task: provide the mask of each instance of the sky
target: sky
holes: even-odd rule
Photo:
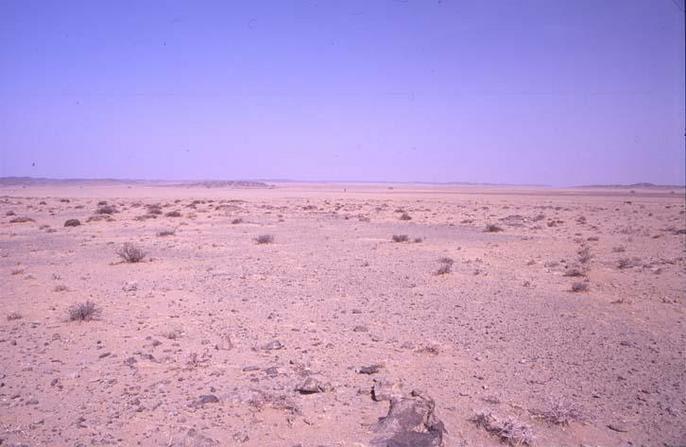
[[[404,181],[571,185],[645,182],[685,184],[684,0],[463,0],[140,1],[0,0],[0,176],[73,178],[198,179],[286,179],[312,181]]]

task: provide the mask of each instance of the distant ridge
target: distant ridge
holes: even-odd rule
[[[56,184],[63,185],[67,184],[78,185],[105,185],[109,184],[124,185],[136,184],[140,185],[163,186],[177,186],[196,187],[217,188],[221,187],[244,188],[272,188],[273,186],[260,181],[242,180],[212,180],[204,181],[190,180],[186,181],[182,180],[151,180],[129,179],[60,179],[44,178],[22,177],[0,177],[0,186],[29,186],[52,185]]]
[[[663,185],[655,184],[647,182],[638,182],[640,183],[624,184],[607,184],[585,185],[581,185],[577,187],[584,188],[635,188],[658,189],[664,189],[685,188],[685,185]]]

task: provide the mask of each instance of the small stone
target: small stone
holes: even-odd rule
[[[360,374],[365,374],[369,375],[378,373],[383,366],[384,365],[376,364],[372,364],[374,365],[360,367],[357,371]]]
[[[218,403],[219,401],[218,397],[212,394],[207,394],[209,395],[201,395],[197,401],[196,400],[196,405],[204,405],[210,403]]]
[[[279,350],[283,348],[284,346],[281,342],[277,340],[274,340],[262,346],[261,350]]]

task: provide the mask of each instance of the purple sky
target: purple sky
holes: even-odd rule
[[[225,179],[276,178],[311,180],[458,181],[567,185],[635,182],[684,184],[684,0],[525,0],[257,1],[176,2],[148,1],[49,1],[0,0],[0,176],[91,177],[182,179],[204,178]]]

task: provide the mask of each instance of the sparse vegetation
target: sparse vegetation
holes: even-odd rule
[[[53,290],[55,292],[63,292],[68,290],[68,289],[65,285],[61,284],[60,285],[56,285]]]
[[[450,273],[452,271],[452,267],[454,263],[454,259],[447,257],[443,257],[439,259],[439,261],[441,265],[437,271],[434,273],[437,275],[442,275]]]
[[[87,301],[85,302],[76,304],[70,307],[68,312],[70,321],[89,321],[97,317],[101,312],[95,303],[91,301]]]
[[[274,236],[269,234],[263,234],[258,236],[254,239],[257,244],[270,244],[274,242]]]
[[[8,222],[13,223],[24,223],[35,222],[35,220],[31,218],[22,216],[18,217],[15,217]]]
[[[584,282],[574,282],[571,287],[571,291],[577,293],[583,292],[587,292],[589,290],[589,286],[588,283]]]
[[[585,268],[579,265],[574,264],[569,266],[565,269],[564,276],[567,277],[582,277],[586,276],[587,272]]]
[[[23,317],[20,313],[16,312],[12,312],[7,315],[7,320],[10,321],[17,320],[23,318]]]
[[[157,236],[160,237],[172,236],[175,235],[175,230],[171,229],[165,229],[167,230],[162,230],[158,232],[157,231]]]
[[[412,219],[412,218],[407,212],[403,212],[400,216],[399,219],[403,221],[408,221]]]
[[[101,205],[100,204],[94,213],[99,214],[110,215],[118,212],[117,208],[113,205],[109,205],[105,203],[106,204]]]
[[[165,214],[166,217],[181,217],[182,215],[180,212],[175,210],[176,211],[171,211]]]
[[[504,229],[496,224],[487,224],[484,231],[492,233],[497,232],[502,232],[503,230]]]
[[[141,261],[145,258],[146,254],[142,249],[138,247],[131,243],[127,242],[115,253],[127,263],[137,263]]]
[[[65,227],[75,227],[81,225],[81,222],[77,219],[69,219],[65,221],[64,226]]]
[[[640,259],[635,257],[633,258],[622,258],[619,260],[617,265],[619,269],[626,269],[635,267],[639,265],[640,265]]]
[[[238,224],[243,223],[243,219],[241,218],[234,218],[231,222],[231,224]]]
[[[476,414],[471,420],[477,427],[482,428],[492,435],[496,437],[502,442],[506,443],[512,446],[520,446],[524,445],[529,446],[533,445],[534,439],[532,428],[528,425],[517,421],[512,417],[502,420],[493,415],[491,412],[483,411]]]
[[[396,234],[392,236],[392,241],[398,243],[402,242],[406,242],[409,240],[409,236],[405,234]]]
[[[537,413],[541,418],[550,423],[556,425],[568,426],[572,422],[584,420],[583,412],[576,406],[570,402],[560,399],[555,401],[548,410]]]

